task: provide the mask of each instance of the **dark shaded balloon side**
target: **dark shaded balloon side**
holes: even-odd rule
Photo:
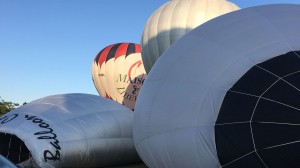
[[[300,167],[300,161],[297,162],[300,152],[300,102],[300,51],[292,51],[258,64],[253,67],[244,74],[227,92],[220,110],[215,127],[216,141],[217,150],[219,159],[222,165],[227,165],[224,167],[239,167],[247,165],[251,165],[255,167]]]

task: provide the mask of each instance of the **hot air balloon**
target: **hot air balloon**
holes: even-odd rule
[[[234,11],[240,9],[236,5],[232,3],[225,0],[171,0],[163,5],[154,12],[149,18],[145,26],[143,34],[141,43],[142,49],[142,57],[147,74],[149,72],[156,61],[168,47],[185,34],[194,28],[204,23],[209,20],[229,12]]]
[[[63,167],[108,167],[134,163],[140,161],[133,144],[132,129],[133,114],[131,110],[109,99],[94,95],[84,94],[75,94],[69,94],[55,95],[36,100],[20,107],[0,117],[0,153],[14,162],[26,167],[56,168]]]
[[[133,110],[141,87],[143,84],[146,77],[146,74],[141,57],[140,48],[140,44],[128,43],[117,43],[106,47],[98,53],[94,60],[92,68],[92,77],[96,88],[99,94],[104,97],[110,98],[124,105]]]
[[[229,168],[241,167],[246,168],[300,167],[299,157],[300,153],[300,32],[300,5],[279,4],[247,8],[226,14],[210,21],[196,28],[173,44],[159,59],[149,74],[140,93],[136,108],[133,127],[134,142],[140,156],[149,167],[170,167]]]

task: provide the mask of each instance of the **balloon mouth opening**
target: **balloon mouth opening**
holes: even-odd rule
[[[31,160],[32,156],[29,150],[26,146],[24,142],[19,138],[15,135],[7,133],[0,133],[0,154],[2,155],[14,163],[17,164],[24,162],[28,160]]]

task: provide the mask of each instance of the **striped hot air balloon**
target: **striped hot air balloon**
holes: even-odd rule
[[[129,43],[116,43],[118,44],[113,44],[106,47],[98,53],[94,60],[92,68],[92,77],[96,88],[100,96],[110,98],[128,107],[133,110],[141,87],[146,77],[146,74],[141,57],[140,46],[139,44]]]

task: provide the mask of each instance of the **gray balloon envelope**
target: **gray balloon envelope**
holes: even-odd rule
[[[0,153],[11,160],[24,166],[45,167],[103,167],[127,164],[141,161],[140,160],[133,145],[132,130],[133,112],[127,108],[111,100],[103,98],[98,96],[85,94],[65,94],[46,97],[32,102],[22,106],[0,117]]]
[[[177,41],[160,57],[151,70],[141,90],[136,106],[133,128],[135,145],[141,157],[149,167],[168,167],[172,168],[193,167],[203,168],[262,167],[300,167],[299,158],[300,145],[299,141],[300,95],[300,5],[279,4],[254,7],[240,10],[220,16],[205,23],[188,33]]]

